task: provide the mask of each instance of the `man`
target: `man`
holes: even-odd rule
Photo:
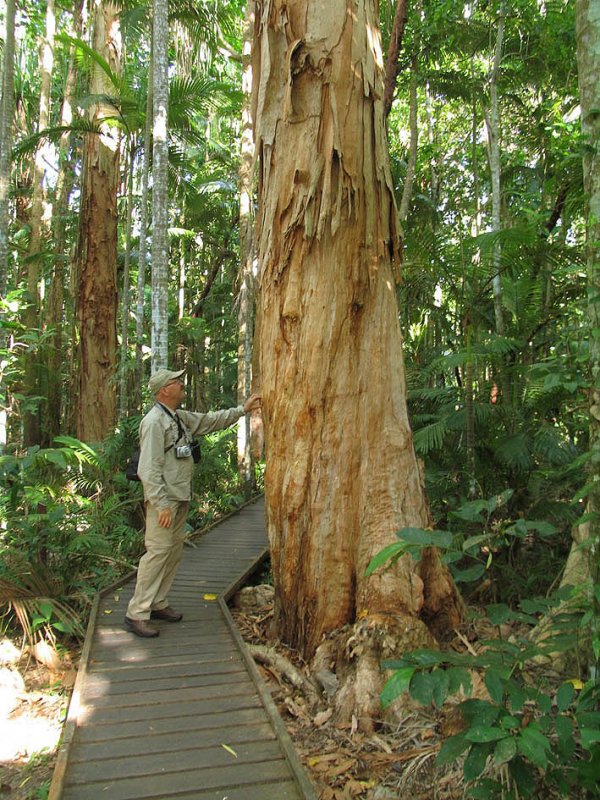
[[[146,512],[145,553],[140,560],[134,594],[128,606],[125,621],[126,628],[138,636],[149,638],[159,636],[159,631],[150,622],[150,618],[178,623],[183,615],[169,606],[167,597],[181,559],[185,535],[184,530],[191,494],[191,485],[194,462],[191,450],[193,437],[229,427],[245,414],[260,408],[260,395],[252,395],[242,406],[222,411],[201,413],[178,410],[185,396],[183,372],[161,369],[152,374],[148,386],[156,402],[140,423],[140,453],[138,473],[143,485]]]

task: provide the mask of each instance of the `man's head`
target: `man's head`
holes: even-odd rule
[[[150,392],[154,395],[155,399],[171,408],[177,408],[183,400],[185,395],[184,383],[181,377],[185,370],[173,371],[165,369],[158,369],[151,377],[148,384]]]

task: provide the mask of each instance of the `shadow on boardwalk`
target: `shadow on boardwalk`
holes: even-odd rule
[[[193,798],[197,800],[314,800],[314,793],[268,693],[234,625],[225,602],[267,554],[263,504],[260,500],[224,521],[188,547],[170,596],[172,605],[183,612],[184,620],[178,624],[161,623],[158,639],[139,639],[123,629],[123,617],[134,586],[134,576],[96,597],[48,800],[140,800],[144,798]]]

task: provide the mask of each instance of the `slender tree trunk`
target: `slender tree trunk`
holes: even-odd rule
[[[399,210],[399,215],[400,223],[404,224],[407,219],[416,169],[417,156],[418,150],[418,104],[417,95],[418,75],[417,58],[415,56],[412,62],[409,89],[409,114],[410,136],[409,153],[406,173]]]
[[[14,110],[14,62],[15,40],[15,0],[6,0],[6,29],[2,65],[2,93],[0,107],[0,297],[5,297],[7,288],[9,252],[8,241],[9,219],[9,192],[11,172],[11,163],[10,154],[12,143],[12,133]]]
[[[148,206],[150,159],[150,154],[152,145],[153,95],[152,87],[153,79],[152,57],[151,55],[148,78],[145,129],[144,136],[144,147],[142,167],[142,179],[138,268],[137,302],[136,315],[136,367],[135,398],[134,407],[140,412],[142,405],[142,396],[141,392],[143,367],[142,354],[144,327],[145,288],[146,274],[147,252]]]
[[[129,365],[129,323],[131,295],[130,278],[131,245],[133,221],[133,190],[135,155],[135,142],[131,140],[129,150],[127,177],[127,209],[123,277],[123,286],[121,298],[121,345],[120,368],[119,413],[119,418],[127,417],[129,394],[128,389]]]
[[[461,605],[453,585],[434,552],[427,553],[417,572],[411,559],[399,561],[391,570],[365,578],[367,564],[405,526],[428,526],[430,519],[407,416],[403,360],[394,282],[400,247],[396,209],[388,157],[383,102],[383,67],[375,0],[359,0],[349,8],[346,0],[331,0],[326,6],[316,0],[265,0],[257,3],[254,64],[255,141],[260,160],[257,248],[260,271],[260,364],[267,456],[265,480],[266,508],[276,592],[275,620],[280,637],[310,659],[327,634],[354,622],[358,645],[353,679],[346,682],[340,699],[339,716],[355,713],[365,729],[379,712],[381,630],[392,631],[400,650],[433,642],[422,618],[456,625]]]
[[[397,4],[388,49],[385,66],[384,97],[384,112],[386,117],[390,114],[393,101],[399,69],[399,56],[402,44],[403,36],[407,18],[407,4],[406,0],[397,0]]]
[[[53,259],[53,266],[47,313],[47,324],[52,332],[47,363],[47,401],[44,428],[51,443],[60,432],[63,415],[63,386],[65,355],[63,351],[63,332],[65,325],[65,305],[66,265],[69,258],[66,240],[67,219],[70,197],[76,180],[73,162],[70,152],[72,137],[69,131],[64,132],[59,143],[59,170],[56,189],[56,196],[52,219]],[[73,115],[72,111],[77,79],[74,54],[74,46],[70,48],[61,112],[60,125],[67,127],[72,123]],[[73,13],[73,32],[75,37],[81,37],[82,19],[81,0],[76,0]]]
[[[14,62],[15,40],[15,0],[6,0],[6,27],[2,67],[2,77],[0,105],[0,298],[4,298],[7,290],[9,266],[9,243],[8,239],[10,219],[9,208],[9,196],[10,192],[12,131],[14,112]],[[4,452],[7,440],[7,418],[4,380],[0,377],[0,455]],[[0,320],[3,313],[0,309]]]
[[[246,8],[246,19],[243,50],[244,60],[242,87],[245,98],[242,114],[240,177],[240,285],[238,301],[238,370],[237,393],[238,403],[243,404],[250,394],[252,378],[252,348],[255,290],[253,233],[254,219],[254,160],[255,153],[252,126],[251,100],[252,84],[251,47],[255,13],[255,0],[248,0]],[[250,496],[254,485],[253,462],[250,440],[251,415],[245,415],[238,421],[237,434],[237,450],[238,472],[246,497]]]
[[[101,121],[114,110],[99,104],[92,109],[90,116],[101,124],[101,135],[87,134],[84,146],[82,190],[78,252],[77,320],[79,335],[77,434],[83,441],[99,441],[111,430],[115,422],[116,402],[116,357],[117,343],[116,328],[117,306],[116,268],[117,260],[117,198],[119,179],[119,135],[117,129]],[[121,40],[116,6],[106,0],[98,0],[95,8],[93,41],[95,50],[105,58],[115,73],[120,73]],[[91,94],[109,94],[104,74],[97,65],[92,65]]]
[[[33,192],[30,216],[30,235],[27,259],[27,286],[28,304],[23,315],[23,320],[27,329],[32,332],[41,329],[41,314],[40,279],[44,276],[42,271],[44,252],[48,243],[49,223],[50,223],[46,201],[45,183],[47,156],[47,145],[41,142],[36,149],[33,168]],[[41,72],[38,132],[48,128],[50,119],[51,83],[54,59],[54,40],[56,26],[54,0],[47,0],[45,17],[46,23],[45,31],[40,50],[40,64]],[[30,398],[44,394],[40,389],[45,382],[40,368],[42,355],[39,347],[31,346],[26,355],[25,363],[24,390],[25,395]],[[24,431],[23,442],[25,446],[48,443],[42,441],[41,420],[42,416],[41,397],[39,403],[27,409],[23,416]]]
[[[590,387],[589,392],[589,411],[590,459],[588,463],[588,492],[586,505],[585,522],[572,528],[573,541],[561,580],[561,587],[587,587],[587,602],[594,610],[590,623],[593,629],[591,638],[582,636],[578,620],[573,624],[579,635],[577,652],[550,654],[540,661],[550,661],[554,669],[571,670],[586,661],[593,663],[597,672],[600,660],[590,644],[592,640],[599,641],[600,605],[597,595],[597,586],[600,580],[598,553],[600,545],[600,214],[600,116],[597,111],[600,106],[600,18],[595,0],[576,0],[575,12],[576,21],[577,57],[582,129],[586,143],[583,159],[586,229],[586,246],[585,251],[587,267],[589,360]],[[542,619],[532,635],[537,640],[553,639],[553,614]],[[554,613],[559,615],[568,610],[571,604],[567,601],[557,608]]]
[[[490,169],[492,189],[492,231],[496,233],[501,230],[501,175],[499,142],[500,134],[498,91],[497,84],[502,53],[505,19],[505,11],[502,6],[499,15],[495,51],[490,76],[490,105],[489,112],[486,116],[486,124],[488,133]],[[493,291],[494,307],[497,335],[505,336],[505,326],[502,305],[501,263],[501,252],[500,243],[495,243],[493,251]],[[506,396],[505,401],[510,400]]]
[[[153,170],[152,207],[152,327],[151,338],[152,360],[152,372],[168,366],[168,289],[169,267],[168,216],[168,141],[167,137],[168,105],[168,44],[169,38],[168,15],[168,0],[154,0],[153,9]]]
[[[587,264],[590,386],[590,447],[591,459],[589,463],[590,491],[587,500],[587,520],[576,532],[569,563],[580,562],[576,573],[581,584],[591,579],[593,584],[599,584],[600,510],[600,149],[600,80],[600,17],[595,0],[576,0],[577,54],[582,128],[586,143],[583,160],[586,215],[586,260]],[[596,609],[594,624],[600,625],[600,605],[597,594],[591,591],[590,598]],[[585,540],[592,542],[590,548],[581,548],[580,543]],[[565,573],[565,584],[568,580],[573,584],[573,576]],[[596,666],[600,659],[596,653]]]

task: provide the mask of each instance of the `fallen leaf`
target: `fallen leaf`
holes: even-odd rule
[[[234,749],[229,746],[225,744],[221,744],[222,747],[236,758],[238,758],[238,756]]]
[[[207,593],[203,594],[203,599],[207,601],[213,601],[217,599],[217,595],[212,593]]]
[[[316,726],[319,727],[327,723],[332,716],[333,712],[331,708],[328,709],[315,715],[313,722]]]

